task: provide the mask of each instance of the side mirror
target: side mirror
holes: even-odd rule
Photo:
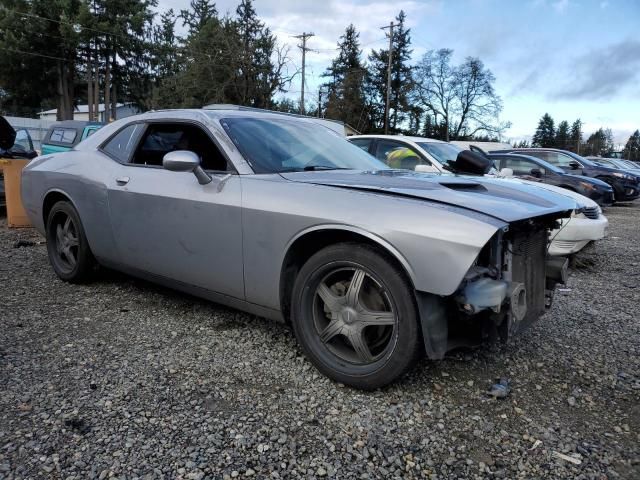
[[[167,153],[163,158],[163,168],[170,171],[179,172],[193,172],[201,186],[210,183],[213,179],[201,168],[199,156],[192,151],[182,150],[177,150]]]
[[[582,166],[578,163],[579,162],[573,161],[569,163],[569,167],[574,170],[578,169]]]
[[[535,177],[540,178],[542,175],[542,173],[540,169],[538,168],[533,168],[530,170],[530,174]]]

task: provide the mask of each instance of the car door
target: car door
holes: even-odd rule
[[[536,169],[540,176],[540,177],[544,176],[546,173],[545,169],[540,166],[533,161],[525,158],[521,158],[515,157],[503,157],[501,164],[501,168],[508,168],[512,170],[514,175],[517,176],[534,177],[536,176]]]
[[[125,267],[238,298],[244,299],[241,217],[241,180],[209,133],[203,126],[191,123],[167,121],[136,125],[137,132],[131,132],[120,139],[115,136],[102,147],[103,151],[120,162],[116,173],[108,186],[109,210],[120,262]],[[170,172],[162,167],[162,159],[167,152],[176,150],[189,150],[199,154],[203,168],[214,178],[210,184],[200,185],[192,172]]]

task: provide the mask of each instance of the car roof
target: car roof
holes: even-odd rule
[[[407,141],[417,143],[440,143],[447,144],[449,143],[441,140],[433,139],[425,137],[413,136],[398,135],[380,134],[367,134],[365,135],[358,135],[350,136],[349,139],[362,138],[367,138],[386,139],[403,141]]]
[[[65,120],[63,121],[57,122],[50,127],[51,129],[58,128],[75,128],[73,129],[83,128],[87,126],[102,126],[106,124],[99,122],[94,122],[75,120]]]

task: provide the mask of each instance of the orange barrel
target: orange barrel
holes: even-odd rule
[[[7,223],[9,227],[29,227],[31,224],[24,209],[21,198],[21,170],[31,161],[27,159],[0,159],[0,168],[2,169],[4,177],[7,217]]]

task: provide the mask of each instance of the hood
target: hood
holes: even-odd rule
[[[541,188],[548,191],[570,198],[576,202],[578,208],[585,207],[597,207],[597,203],[585,196],[574,191],[553,185],[540,182],[531,182],[531,181],[516,177],[507,177],[508,180],[525,184],[530,184],[537,188]]]
[[[351,170],[334,170],[332,171],[298,172],[280,174],[285,178],[291,181],[368,191],[422,199],[463,208],[490,216],[506,222],[511,222],[544,215],[575,210],[576,202],[569,197],[541,188],[533,184],[512,182],[497,178],[444,175],[434,175],[404,170],[359,171]]]
[[[0,115],[0,150],[8,150],[12,148],[15,142],[16,132],[6,119]]]
[[[603,181],[596,178],[591,177],[587,177],[582,175],[568,174],[565,175],[579,180],[585,182],[592,184],[595,186],[602,188],[608,191],[612,191],[614,189],[610,185]]]

